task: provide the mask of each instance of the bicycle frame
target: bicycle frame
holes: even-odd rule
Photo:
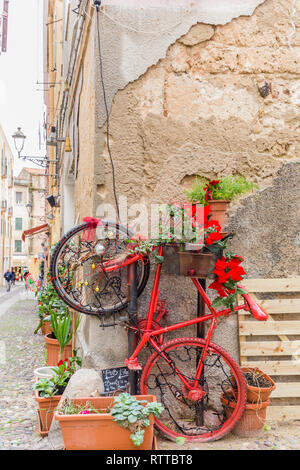
[[[197,324],[204,321],[211,320],[207,335],[205,339],[205,344],[202,355],[198,365],[195,377],[193,382],[190,384],[175,366],[175,371],[188,390],[197,390],[206,356],[213,331],[217,325],[217,318],[223,316],[228,316],[235,312],[243,309],[249,311],[249,306],[245,303],[235,307],[233,311],[229,309],[218,311],[212,306],[212,303],[196,277],[191,279],[210,312],[209,314],[189,320],[177,323],[173,325],[154,330],[151,327],[158,300],[159,290],[159,285],[161,274],[162,264],[157,264],[149,308],[147,318],[146,328],[142,330],[143,334],[134,352],[129,358],[125,360],[125,365],[130,369],[136,370],[141,368],[138,363],[137,357],[145,345],[149,342],[154,349],[169,363],[171,363],[170,359],[163,353],[162,348],[154,338],[166,333]],[[163,253],[163,249],[160,245],[158,254],[161,256]]]

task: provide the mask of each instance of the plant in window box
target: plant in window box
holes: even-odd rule
[[[61,427],[66,450],[151,450],[153,445],[153,432],[154,416],[158,417],[163,410],[162,404],[156,402],[155,397],[151,395],[133,396],[127,393],[122,393],[116,397],[91,397],[76,399],[68,399],[59,407],[55,413],[55,419],[59,421]]]
[[[253,182],[247,181],[245,177],[241,176],[238,177],[229,176],[216,180],[209,181],[202,178],[196,178],[194,185],[187,191],[185,193],[189,201],[200,203],[198,204],[210,205],[212,218],[218,220],[221,226],[224,227],[226,214],[226,211],[231,201],[244,194],[250,193],[253,189],[257,187]]]

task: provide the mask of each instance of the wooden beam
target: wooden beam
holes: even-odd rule
[[[262,308],[269,314],[281,314],[296,313],[300,313],[300,299],[275,299],[261,300],[257,299],[257,301]],[[241,311],[243,315],[251,315],[250,312],[245,311]],[[249,294],[252,296],[253,298],[253,294]]]
[[[300,382],[283,382],[279,383],[276,383],[276,389],[272,392],[271,396],[271,400],[273,398],[283,398],[300,397]]]
[[[262,370],[267,374],[272,376],[283,375],[300,375],[300,361],[247,361],[241,364],[244,367],[256,367]]]
[[[300,277],[296,278],[288,278],[266,279],[244,279],[242,282],[243,286],[250,292],[257,292],[255,293],[262,292],[264,293],[269,292],[300,292]]]
[[[267,355],[271,356],[294,355],[300,355],[300,341],[262,341],[254,342],[240,341],[240,351],[242,356],[256,356]]]
[[[239,328],[240,334],[245,336],[250,335],[295,335],[300,334],[300,321],[266,321],[262,322],[254,321],[244,321],[240,323]],[[284,337],[283,340],[287,340]]]

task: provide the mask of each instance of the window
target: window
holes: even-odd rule
[[[23,193],[21,192],[16,192],[16,204],[21,205],[23,201]]]
[[[16,218],[15,221],[15,230],[22,230],[22,218]]]
[[[22,241],[20,240],[15,240],[15,252],[21,253],[22,251]]]

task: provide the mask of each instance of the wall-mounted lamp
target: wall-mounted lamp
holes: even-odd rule
[[[51,130],[49,136],[47,140],[47,146],[56,146],[57,144],[56,128],[53,126],[52,125]]]
[[[56,196],[50,195],[46,197],[47,202],[49,203],[50,207],[59,207],[59,196]]]
[[[26,203],[26,208],[29,216],[31,216],[33,207],[32,203],[28,203],[27,205]]]

